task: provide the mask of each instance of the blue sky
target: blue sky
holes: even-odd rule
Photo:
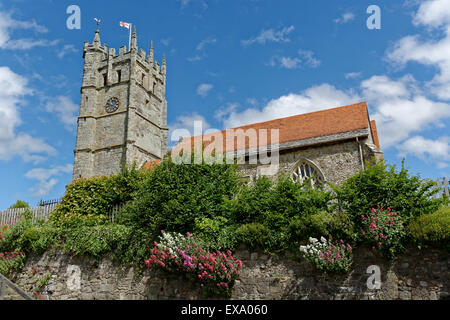
[[[204,120],[204,127],[220,129],[364,101],[368,102],[371,118],[377,120],[382,147],[389,164],[400,164],[403,157],[414,174],[433,179],[449,175],[450,153],[448,128],[450,115],[450,0],[406,1],[378,1],[344,0],[339,1],[185,0],[72,1],[58,0],[0,0],[0,209],[7,208],[19,198],[34,205],[41,199],[60,198],[71,179],[83,64],[82,51],[84,41],[92,42],[96,26],[93,17],[101,18],[101,41],[116,49],[128,43],[128,31],[118,26],[120,21],[133,23],[137,28],[139,46],[147,51],[154,40],[156,59],[161,62],[163,53],[167,55],[167,84],[168,120],[170,128],[191,128],[194,120]],[[67,6],[77,4],[81,10],[81,30],[69,30],[66,26]],[[381,29],[369,30],[365,23],[370,16],[366,11],[371,4],[381,8]]]

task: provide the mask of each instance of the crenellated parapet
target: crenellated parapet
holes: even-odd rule
[[[130,165],[135,161],[139,166],[150,160],[161,159],[167,151],[168,141],[166,87],[166,60],[164,55],[162,66],[154,59],[154,50],[152,41],[148,53],[143,49],[138,47],[136,30],[134,27],[130,49],[123,45],[117,50],[101,43],[100,32],[97,28],[93,43],[85,42],[83,51],[84,65],[83,79],[81,89],[80,114],[78,120],[77,145],[75,151],[74,179],[116,173],[120,170],[120,163],[125,162]]]
[[[128,81],[132,77],[131,72],[124,72],[116,69],[134,60],[138,66],[137,71],[141,71],[141,75],[137,74],[134,79],[142,79],[142,73],[146,77],[155,79],[165,86],[167,69],[165,55],[163,58],[162,67],[158,62],[154,60],[154,52],[153,41],[151,42],[148,54],[144,49],[138,47],[136,29],[134,26],[131,46],[128,50],[126,46],[120,47],[117,55],[115,48],[109,48],[107,44],[102,44],[100,38],[100,33],[97,28],[93,43],[84,42],[83,58],[85,59],[85,73],[88,76],[83,79],[83,87],[103,87],[106,83],[101,81],[105,76],[106,72],[106,79],[111,79],[110,85],[114,84],[114,79],[124,81]],[[121,71],[120,77],[108,73]],[[153,84],[150,84],[148,90],[153,89]],[[129,77],[122,77],[128,73]]]

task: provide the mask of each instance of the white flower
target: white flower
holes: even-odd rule
[[[327,241],[322,235],[321,240],[321,242],[324,244],[328,243],[327,242]]]
[[[319,241],[315,238],[310,237],[309,241],[311,241],[309,242],[313,244],[318,242]]]

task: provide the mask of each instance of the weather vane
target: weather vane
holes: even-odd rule
[[[99,29],[99,26],[101,22],[101,20],[97,18],[94,18],[95,22],[96,20],[97,25],[97,29]]]

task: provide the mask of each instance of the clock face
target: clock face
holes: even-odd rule
[[[108,113],[111,113],[117,111],[120,105],[120,101],[118,98],[114,97],[112,98],[110,98],[106,104],[105,108]]]

